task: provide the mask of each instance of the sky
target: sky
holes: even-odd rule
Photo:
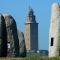
[[[38,36],[39,34],[38,38],[38,41],[39,45],[38,43],[39,49],[49,50],[48,49],[48,45],[49,37],[48,39],[49,35],[49,29],[50,25],[51,13],[51,8],[52,4],[56,2],[56,3],[60,3],[60,0],[0,0],[0,13],[5,14],[11,14],[14,18],[16,22],[17,26],[20,31],[24,32],[24,29],[27,15],[29,10],[29,5],[34,11],[34,13],[36,17],[36,21],[39,23],[38,28]]]

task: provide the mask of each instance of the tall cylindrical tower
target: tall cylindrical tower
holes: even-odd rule
[[[60,55],[59,52],[60,54],[60,48],[58,47],[60,47],[59,43],[60,37],[59,38],[60,33],[59,35],[60,31],[59,33],[60,29],[60,26],[59,28],[60,22],[60,8],[59,4],[55,3],[52,5],[51,20],[50,25],[49,38],[49,57],[53,57],[58,56]]]
[[[30,8],[29,11],[25,25],[25,37],[26,47],[27,51],[33,51],[31,50],[36,51],[38,50],[38,23],[36,21],[33,9]]]

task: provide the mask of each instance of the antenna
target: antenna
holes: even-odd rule
[[[29,10],[31,10],[31,6],[29,6]]]
[[[31,0],[29,0],[29,9],[31,9]]]
[[[27,0],[25,1],[26,3],[26,11],[28,8],[28,13],[31,9],[32,11],[31,4],[31,0]]]

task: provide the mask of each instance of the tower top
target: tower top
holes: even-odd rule
[[[59,3],[53,3],[52,6],[59,6]]]
[[[52,15],[54,16],[59,15],[60,7],[59,3],[53,3],[52,6]]]
[[[32,8],[30,6],[29,8],[28,14],[27,18],[26,23],[36,23],[34,12]]]
[[[60,4],[59,6],[59,3],[53,3],[52,6],[53,9],[59,8]]]
[[[28,15],[31,16],[35,13],[34,12],[32,8],[30,6],[29,9]]]

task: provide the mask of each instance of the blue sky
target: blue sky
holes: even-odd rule
[[[38,28],[39,32],[39,49],[48,49],[48,36],[50,23],[51,11],[51,5],[55,2],[59,2],[60,4],[60,1],[58,0],[0,0],[0,13],[5,13],[3,14],[7,13],[12,15],[15,19],[17,26],[19,30],[24,32],[24,29],[25,25],[23,24],[25,24],[27,13],[28,15],[29,6],[31,6],[34,11],[34,13],[36,16],[36,20],[39,24],[39,30]]]

